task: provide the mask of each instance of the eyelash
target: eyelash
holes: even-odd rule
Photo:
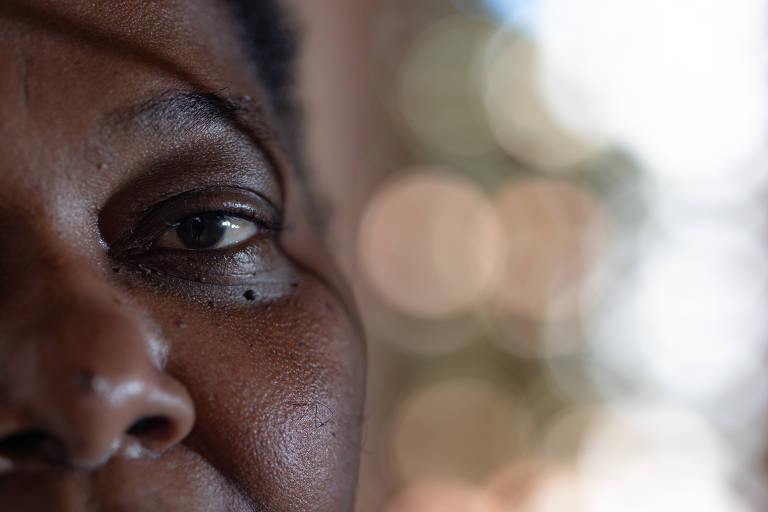
[[[161,202],[147,210],[141,217],[133,231],[112,246],[110,253],[117,259],[145,271],[192,281],[204,282],[234,280],[266,273],[274,259],[270,248],[282,229],[282,219],[277,209],[266,198],[249,190],[217,187],[190,191]],[[256,231],[250,236],[229,246],[218,248],[194,249],[161,246],[158,242],[170,231],[176,229],[181,222],[196,216],[215,215],[240,219],[253,223]]]

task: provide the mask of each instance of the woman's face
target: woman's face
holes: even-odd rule
[[[348,511],[356,473],[363,372],[361,333],[343,287],[313,230],[302,182],[273,136],[271,106],[257,84],[258,73],[240,45],[233,18],[220,2],[44,0],[4,1],[0,6],[0,504],[8,511],[92,510],[127,511],[217,510]]]

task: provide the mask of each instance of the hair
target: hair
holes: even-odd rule
[[[279,0],[225,0],[229,5],[239,25],[240,35],[246,49],[256,66],[259,80],[264,89],[276,117],[277,127],[281,141],[289,152],[293,160],[295,172],[304,184],[302,188],[313,225],[319,233],[326,233],[329,211],[320,205],[316,196],[312,193],[300,142],[301,136],[301,113],[295,92],[295,79],[297,49],[299,45],[299,36],[286,10],[279,4]]]
[[[256,66],[260,82],[275,114],[281,136],[296,156],[299,122],[299,116],[294,87],[295,64],[298,42],[296,33],[284,8],[279,5],[277,0],[226,0],[232,10],[239,25],[240,35],[247,51]]]

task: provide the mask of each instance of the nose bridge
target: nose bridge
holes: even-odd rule
[[[55,262],[39,261],[35,272],[14,281],[14,290],[2,306],[7,313],[3,322],[7,334],[5,342],[12,346],[11,352],[28,364],[33,354],[35,365],[46,378],[40,381],[40,374],[33,377],[41,382],[53,380],[63,384],[67,376],[77,376],[74,382],[85,390],[100,382],[99,377],[107,375],[114,379],[151,375],[162,362],[157,359],[158,350],[151,351],[153,333],[146,318],[121,294],[92,271],[87,263],[75,261],[65,262],[59,259]],[[36,386],[27,383],[28,390]]]
[[[161,343],[146,316],[91,266],[76,261],[64,262],[60,259],[55,264],[47,265],[45,270],[15,282],[17,288],[3,321],[7,328],[0,361],[0,374],[5,377],[0,386],[0,413],[0,439],[25,431],[44,432],[62,445],[70,463],[86,467],[97,466],[105,461],[126,443],[136,443],[152,451],[161,451],[184,437],[191,427],[194,415],[189,395],[180,383],[162,371]]]

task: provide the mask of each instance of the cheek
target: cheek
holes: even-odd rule
[[[264,303],[244,299],[233,303],[231,299],[192,304],[169,296],[153,298],[151,307],[170,344],[167,371],[184,383],[193,399],[197,417],[195,427],[185,444],[200,453],[243,492],[264,508],[283,510],[348,510],[356,475],[363,390],[363,364],[362,339],[342,306],[325,286],[310,278],[302,279],[290,298]]]

